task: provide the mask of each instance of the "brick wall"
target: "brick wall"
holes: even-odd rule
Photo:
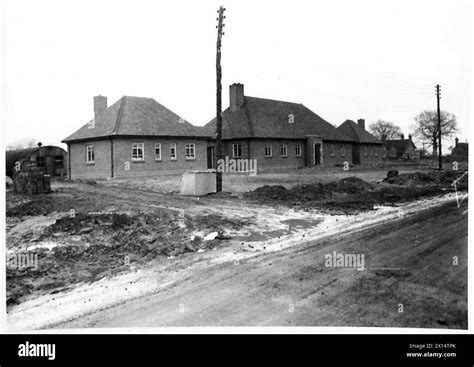
[[[383,154],[383,146],[378,144],[360,144],[360,164],[367,164],[380,163],[382,162]]]
[[[333,166],[337,164],[342,164],[346,162],[352,163],[352,143],[339,142],[323,141],[323,165],[328,167]]]
[[[207,148],[208,144],[206,140],[198,139],[171,139],[167,138],[147,139],[130,139],[114,139],[114,177],[139,176],[150,175],[161,172],[183,172],[189,170],[207,170]],[[132,158],[132,143],[144,143],[144,160],[135,162]],[[186,159],[185,149],[186,143],[195,144],[195,159]],[[161,160],[157,160],[155,156],[155,143],[161,144]],[[176,143],[176,160],[172,160],[170,156],[170,146]],[[125,170],[128,164],[129,170]]]
[[[95,141],[79,143],[73,143],[69,144],[69,152],[71,179],[82,178],[107,178],[111,176],[110,157],[110,140],[98,140],[100,141]],[[93,145],[94,149],[95,163],[86,163],[86,145]]]
[[[161,172],[183,172],[187,170],[203,170],[207,169],[207,151],[208,141],[200,139],[192,139],[147,138],[143,139],[127,138],[113,140],[113,163],[114,177],[141,176],[146,176],[155,174]],[[74,143],[70,144],[71,169],[71,176],[73,179],[78,178],[107,178],[111,177],[111,140],[101,140],[81,143]],[[132,143],[144,143],[144,159],[139,161],[132,160]],[[94,145],[95,162],[91,164],[86,163],[86,145]],[[195,159],[186,159],[185,150],[185,144],[190,143],[195,144]],[[161,144],[161,160],[155,159],[155,143]],[[170,156],[170,144],[176,144],[176,160],[172,160]]]

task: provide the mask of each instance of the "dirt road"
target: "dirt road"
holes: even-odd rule
[[[49,326],[62,328],[95,327],[205,326],[370,326],[448,328],[467,328],[467,215],[450,200],[407,217],[392,218],[388,224],[370,226],[360,231],[339,234],[251,257],[227,261],[208,266],[190,266],[176,271],[179,277],[162,288],[116,305],[93,311],[87,315],[64,322],[53,323]],[[325,255],[335,252],[364,254],[366,270],[360,271],[354,268],[331,268],[325,266]]]

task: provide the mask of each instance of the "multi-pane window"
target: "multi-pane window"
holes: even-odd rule
[[[295,147],[295,153],[296,157],[301,157],[302,153],[301,152],[301,144],[296,144]]]
[[[272,157],[272,144],[271,146],[270,144],[265,146],[265,157]]]
[[[170,144],[170,160],[175,160],[177,159],[176,144],[174,143],[172,144]]]
[[[242,153],[242,148],[241,144],[233,144],[232,147],[233,158],[236,158],[241,157]]]
[[[187,143],[185,147],[185,151],[186,159],[189,160],[195,159],[195,144],[193,143]]]
[[[93,163],[95,162],[94,147],[93,145],[87,145],[86,148],[86,163]]]
[[[144,160],[144,143],[133,143],[132,146],[132,160],[135,161],[139,161]]]
[[[345,157],[345,147],[343,146],[341,146],[341,156],[344,157]]]
[[[162,159],[161,152],[161,144],[159,143],[155,143],[155,160],[160,160]]]
[[[333,145],[330,145],[330,154],[332,157],[336,156],[336,147],[333,143]]]
[[[280,148],[281,150],[281,156],[283,157],[287,157],[288,155],[287,149],[287,145],[285,144],[281,144]]]

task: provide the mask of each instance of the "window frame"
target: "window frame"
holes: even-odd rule
[[[236,144],[232,144],[232,158],[241,158],[242,156],[242,144],[238,143],[234,143]],[[239,153],[238,155],[234,154],[236,153],[236,148],[238,149]]]
[[[301,145],[300,143],[296,143],[295,146],[295,156],[297,157],[301,157],[302,155]]]
[[[272,158],[273,154],[272,144],[267,144],[264,148],[264,157],[267,158]],[[269,153],[271,154],[267,155],[267,148],[269,148]]]
[[[162,152],[161,143],[155,143],[154,151],[155,155],[155,161],[162,161]],[[159,151],[159,155],[157,158],[157,147]]]
[[[132,143],[131,155],[131,159],[133,162],[137,162],[144,161],[145,159],[145,153],[144,155],[145,148],[144,143]],[[134,158],[134,149],[136,149],[138,156],[138,154],[140,147],[141,145],[142,156],[141,158],[139,157]],[[135,148],[133,147],[136,146]]]
[[[331,144],[330,147],[330,155],[331,157],[335,157],[336,155],[336,146],[335,144]]]
[[[85,146],[86,158],[86,164],[95,164],[95,150],[94,145],[90,144],[89,144]],[[89,159],[89,152],[90,154],[90,155],[92,159]]]
[[[345,151],[346,153],[345,147],[344,145],[341,145],[341,157],[345,157]]]
[[[196,156],[195,143],[186,143],[185,146],[185,159],[188,160],[195,160],[196,158]],[[192,156],[188,156],[188,148],[191,148],[192,146]]]
[[[177,160],[177,147],[176,143],[170,143],[170,151],[169,149],[170,156],[170,160],[175,161]],[[172,154],[172,151],[174,151],[174,154]]]
[[[280,153],[282,158],[284,158],[288,157],[288,145],[286,144],[280,144]]]

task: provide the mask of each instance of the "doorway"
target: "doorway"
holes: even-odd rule
[[[321,163],[321,144],[317,143],[315,143],[314,146],[314,165],[320,165]]]
[[[208,169],[212,169],[215,168],[214,155],[214,147],[212,146],[208,146],[207,149],[207,167]]]

